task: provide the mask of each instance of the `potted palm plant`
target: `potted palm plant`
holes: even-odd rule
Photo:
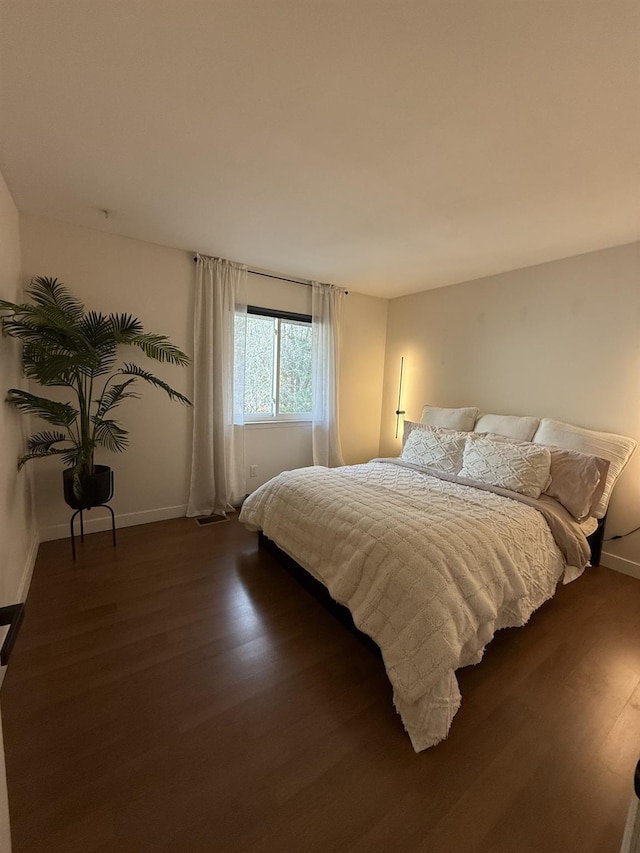
[[[37,432],[28,439],[27,452],[18,459],[19,469],[29,460],[59,455],[67,467],[63,472],[64,494],[66,502],[76,510],[87,509],[109,500],[112,488],[112,472],[108,466],[95,464],[94,457],[97,447],[122,453],[128,446],[128,432],[113,416],[113,411],[126,399],[140,397],[133,389],[134,383],[141,380],[165,391],[170,399],[190,406],[189,399],[134,362],[118,363],[118,350],[123,345],[133,346],[155,361],[185,366],[190,359],[165,336],[144,332],[141,322],[130,314],[106,314],[90,311],[55,278],[34,277],[26,291],[31,303],[14,303],[0,299],[3,329],[6,334],[23,341],[22,360],[24,375],[43,386],[69,388],[73,393],[72,401],[63,402],[15,388],[8,390],[7,401],[23,412],[38,417],[54,428]]]

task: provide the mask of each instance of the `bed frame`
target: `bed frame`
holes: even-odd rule
[[[587,538],[591,551],[591,563],[593,567],[600,566],[601,555],[604,538],[604,533],[607,514],[602,518],[598,520],[598,526],[594,532]]]
[[[326,587],[291,557],[279,548],[274,541],[265,536],[262,531],[259,531],[259,548],[270,554],[306,589],[329,611],[346,627],[356,635],[365,645],[374,650],[377,655],[381,657],[381,653],[377,644],[367,635],[363,633],[356,627],[351,614],[347,607],[336,602],[331,596]],[[599,566],[604,536],[606,516],[598,520],[598,528],[587,538],[591,551],[591,562],[594,567]]]
[[[357,636],[359,640],[381,657],[381,652],[376,642],[356,627],[350,612],[346,606],[340,604],[333,599],[325,586],[301,566],[260,531],[259,536],[259,547],[275,558],[286,571],[293,576],[298,583],[302,586],[346,627]]]

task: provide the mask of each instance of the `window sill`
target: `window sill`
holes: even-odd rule
[[[305,426],[310,428],[312,424],[311,419],[302,419],[298,420],[288,419],[284,420],[271,419],[262,421],[257,420],[245,421],[244,428],[253,429],[271,428],[292,427],[301,427]]]

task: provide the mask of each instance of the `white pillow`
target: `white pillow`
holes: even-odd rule
[[[428,467],[450,474],[457,474],[461,467],[463,454],[467,433],[422,425],[414,424],[406,439],[401,456],[404,461],[421,466]]]
[[[441,408],[425,405],[422,412],[421,423],[427,425],[468,432],[472,431],[479,411],[477,407],[449,408]]]
[[[615,434],[590,430],[547,418],[543,418],[533,440],[536,444],[556,446],[607,459],[610,463],[605,486],[601,497],[593,515],[597,518],[602,518],[606,513],[613,486],[627,464],[637,445],[635,439]]]
[[[432,427],[419,423],[408,420],[404,420],[403,425],[403,434],[402,443],[403,449],[405,445],[411,432],[415,429],[429,429]]]
[[[531,444],[514,444],[501,440],[497,441],[480,434],[472,434],[467,436],[463,454],[463,466],[459,473],[460,477],[469,479],[511,490],[538,499],[549,479],[551,457],[548,448]]]
[[[533,417],[524,417],[507,415],[485,414],[481,414],[474,427],[474,432],[479,433],[494,433],[518,440],[527,441],[531,441],[540,423],[540,419]]]

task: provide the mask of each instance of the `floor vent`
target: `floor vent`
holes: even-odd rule
[[[201,526],[223,522],[230,520],[222,515],[214,514],[214,515],[198,517],[195,519],[197,524]]]

